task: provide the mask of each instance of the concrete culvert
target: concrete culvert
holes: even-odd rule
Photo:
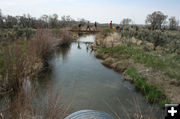
[[[82,110],[77,112],[76,112],[66,117],[65,119],[114,119],[112,116],[104,112],[101,112],[93,110]]]

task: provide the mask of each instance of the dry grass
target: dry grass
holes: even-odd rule
[[[128,118],[129,119],[158,119],[157,115],[154,114],[156,110],[158,113],[158,110],[154,107],[147,107],[147,109],[145,110],[143,110],[140,104],[138,99],[136,98],[134,98],[132,102],[130,102],[131,104],[135,106],[136,112],[132,114],[131,114],[125,111],[127,110],[124,110],[124,111],[126,114]],[[164,117],[162,113],[159,117],[161,117],[163,119],[163,118]],[[148,111],[149,114],[146,114]],[[150,116],[150,112],[151,114]]]
[[[62,40],[62,45],[66,44],[70,44],[72,41],[73,40],[72,33],[65,29],[61,31],[61,35],[60,36]]]
[[[63,119],[69,110],[69,107],[72,105],[67,105],[66,108],[64,106],[61,100],[61,94],[59,90],[57,90],[55,94],[51,87],[50,89],[49,87],[48,91],[42,96],[39,97],[41,98],[37,98],[39,94],[38,95],[38,91],[34,89],[35,90],[31,90],[31,92],[27,93],[25,93],[23,89],[20,91],[18,93],[14,98],[13,101],[7,102],[7,107],[5,108],[4,115],[1,112],[2,119],[6,119],[2,117],[6,117],[7,119],[11,118],[16,119]],[[38,100],[37,102],[35,101]]]
[[[8,92],[10,90],[11,90],[15,92],[19,89],[26,73],[25,68],[25,60],[26,56],[22,48],[21,47],[21,46],[14,44],[8,46],[2,50],[3,57],[4,61],[3,59],[4,68],[3,66],[4,69],[2,73],[3,77],[3,81],[5,86],[3,86],[7,89],[4,89]]]
[[[48,55],[48,54],[52,49],[51,43],[53,39],[51,32],[50,32],[47,30],[39,30],[32,39],[29,40],[27,48],[25,48],[22,44],[16,43],[10,43],[6,46],[2,48],[1,54],[3,55],[2,58],[3,61],[2,62],[1,73],[4,84],[5,83],[7,90],[13,89],[13,91],[17,91],[21,86],[23,81],[24,80],[28,77],[32,78],[34,76],[38,74],[38,73],[41,69],[44,62],[43,61]]]
[[[34,119],[38,118],[47,119],[59,119],[64,117],[69,108],[69,105],[67,109],[65,109],[60,100],[62,96],[57,91],[56,95],[52,90],[48,90],[46,95],[41,97],[41,104],[35,104],[34,101],[36,98],[38,93],[37,90],[31,90],[29,94],[25,90],[22,84],[28,80],[37,79],[38,74],[41,70],[50,52],[54,49],[56,45],[61,44],[69,44],[72,39],[72,35],[66,30],[62,31],[61,36],[63,40],[58,40],[52,36],[51,31],[47,30],[38,30],[32,38],[27,41],[21,41],[23,42],[27,42],[27,48],[23,45],[16,42],[12,43],[9,43],[4,47],[0,50],[2,56],[0,60],[0,65],[2,66],[0,72],[1,79],[0,90],[0,96],[4,97],[3,101],[5,102],[2,104],[6,106],[0,107],[0,118],[4,119],[4,117],[8,118],[21,119]]]
[[[71,106],[71,104],[69,104],[65,106],[62,101],[61,92],[60,90],[56,90],[55,92],[51,89],[53,88],[48,88],[48,90],[45,95],[46,96],[44,96],[40,98],[41,102],[39,105],[39,106],[35,112],[40,114],[43,119],[63,119],[65,117],[69,110]],[[42,110],[39,111],[38,108]]]
[[[52,44],[52,43],[54,39],[52,33],[48,30],[38,30],[32,39],[30,39],[29,46],[29,52],[27,52],[31,55],[35,55],[41,58],[42,58],[46,57],[49,52],[53,49]]]
[[[52,39],[51,34],[47,31],[41,30],[37,32],[33,38],[29,41],[27,49],[22,45],[17,43],[10,43],[5,47],[3,47],[2,52],[3,56],[2,57],[3,61],[2,62],[3,66],[2,69],[3,69],[1,73],[3,82],[3,86],[0,86],[6,88],[5,90],[7,91],[12,90],[14,93],[21,89],[22,83],[28,77],[32,78],[34,76],[38,74],[42,67],[42,61],[50,50],[50,40]]]
[[[123,118],[128,119],[159,119],[160,116],[160,119],[163,119],[164,118],[164,114],[161,114],[163,113],[159,110],[160,109],[152,106],[151,108],[150,106],[145,108],[147,109],[145,110],[144,110],[142,105],[141,105],[139,101],[141,101],[137,98],[133,98],[133,100],[131,101],[127,99],[127,100],[129,103],[131,105],[136,108],[135,109],[133,112],[129,112],[128,107],[127,109],[126,105],[122,104],[122,102],[118,97],[117,102],[121,105],[122,113],[123,113],[125,114],[121,115],[117,112],[114,110],[113,109],[110,104],[109,104],[104,100],[105,105],[107,105],[107,108],[112,112],[114,117],[118,119],[125,119]],[[156,114],[154,113],[159,112],[161,112],[157,114],[159,114],[159,116],[158,118]]]

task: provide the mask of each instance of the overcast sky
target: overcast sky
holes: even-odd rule
[[[137,24],[144,24],[144,23],[146,16],[154,11],[161,11],[165,14],[169,16],[176,16],[178,20],[180,17],[180,0],[0,0],[0,8],[3,14],[6,15],[8,14],[13,15],[21,15],[29,13],[31,15],[35,17],[39,17],[44,14],[48,14],[48,15],[56,13],[60,16],[66,15],[70,15],[71,17],[75,19],[80,18],[84,18],[91,21],[91,22],[98,21],[96,22],[106,23],[112,20],[115,23],[120,23],[120,21],[124,18],[130,18]]]

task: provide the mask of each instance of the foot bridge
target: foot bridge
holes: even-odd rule
[[[67,30],[71,32],[82,33],[97,33],[101,31],[98,30]]]

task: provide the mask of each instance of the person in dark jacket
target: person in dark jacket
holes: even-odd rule
[[[90,29],[88,30],[90,31],[91,30],[90,27],[90,23],[89,20],[87,26],[86,30]]]
[[[81,25],[81,23],[78,25],[79,29],[80,31],[81,29],[82,23]]]
[[[94,27],[95,25],[95,30],[97,30],[97,23],[95,21]]]

